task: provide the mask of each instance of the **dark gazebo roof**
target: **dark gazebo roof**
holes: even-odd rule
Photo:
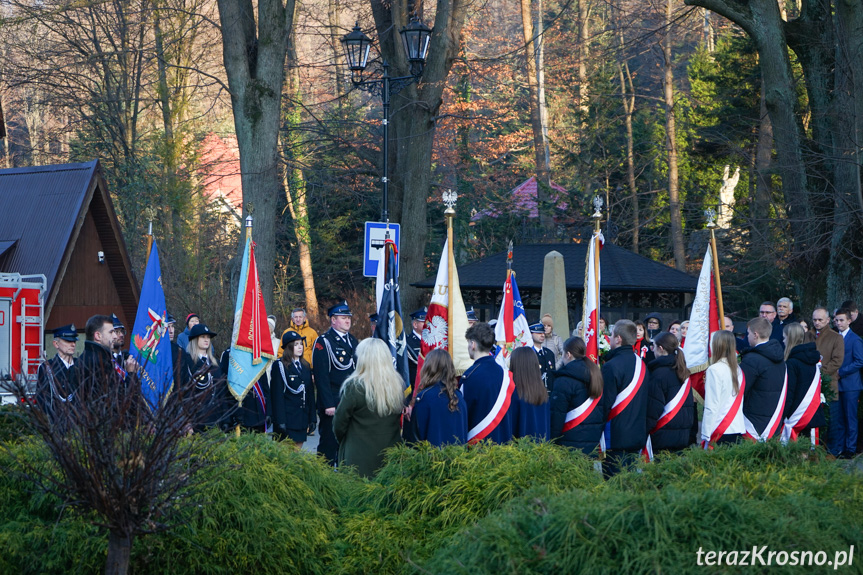
[[[621,247],[606,242],[600,254],[601,278],[601,292],[692,293],[696,292],[697,278],[668,266],[639,255]],[[513,269],[516,273],[519,290],[541,290],[545,255],[554,250],[563,255],[567,290],[583,291],[586,256],[589,242],[561,244],[535,244],[515,246],[513,250]],[[506,275],[506,252],[504,251],[458,267],[459,282],[462,289],[501,289]],[[433,288],[437,276],[431,276],[422,281],[412,284],[417,287]]]

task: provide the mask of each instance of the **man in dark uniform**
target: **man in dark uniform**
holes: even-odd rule
[[[77,385],[74,366],[75,362],[74,354],[78,337],[74,323],[53,330],[53,339],[52,343],[56,351],[55,356],[41,364],[38,370],[38,381],[36,391],[36,401],[38,406],[48,417],[52,421],[54,420],[55,406],[57,402],[73,401]]]
[[[125,343],[126,328],[116,314],[112,314],[111,319],[114,330],[114,335],[112,347],[112,357],[116,365],[123,366],[125,361],[129,356],[128,352],[123,350]]]
[[[407,354],[408,352],[410,382],[408,383],[409,387],[414,387],[416,380],[418,365],[418,359],[421,352],[421,336],[428,310],[427,306],[417,310],[410,314],[411,320],[412,332],[408,334],[406,338],[407,344]]]
[[[379,313],[373,313],[368,315],[368,317],[370,324],[370,337],[374,337],[374,334],[376,330],[377,325],[380,320]]]
[[[550,349],[542,346],[545,340],[545,326],[541,323],[537,323],[529,326],[530,331],[534,342],[534,350],[537,354],[544,385],[550,393],[552,384],[549,374],[554,371],[556,362],[554,352]]]
[[[345,300],[327,310],[331,325],[330,329],[316,339],[312,356],[313,371],[317,393],[317,402],[320,419],[320,440],[317,452],[324,455],[331,464],[337,464],[338,444],[333,431],[332,422],[336,407],[339,401],[339,392],[342,384],[353,372],[356,366],[355,353],[359,341],[349,333],[352,321],[352,314]]]

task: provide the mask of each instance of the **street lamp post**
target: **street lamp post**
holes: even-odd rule
[[[351,80],[354,87],[367,92],[380,95],[383,103],[383,175],[381,179],[382,187],[382,221],[389,224],[388,199],[389,168],[388,163],[390,98],[404,88],[420,79],[426,61],[432,30],[426,26],[414,16],[409,24],[399,31],[410,66],[411,75],[396,77],[389,76],[389,63],[382,61],[382,77],[378,79],[363,80],[362,75],[368,64],[368,58],[372,40],[362,32],[357,22],[353,30],[344,36],[341,41],[344,47],[351,73]]]

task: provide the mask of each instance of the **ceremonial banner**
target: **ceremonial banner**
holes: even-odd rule
[[[587,255],[585,279],[584,298],[582,325],[582,332],[586,347],[586,355],[595,363],[599,364],[599,347],[598,338],[603,337],[599,330],[598,321],[600,314],[600,282],[601,276],[599,255],[604,242],[604,237],[600,231],[595,231],[591,239]]]
[[[155,411],[173,389],[173,373],[170,338],[165,337],[167,331],[165,298],[161,280],[161,274],[157,246],[154,239],[145,273],[137,312],[131,336],[131,355],[139,362],[142,394],[151,410]]]
[[[452,346],[452,354],[457,376],[463,374],[473,363],[469,355],[464,334],[468,326],[467,316],[460,289],[456,268],[453,266],[454,273],[451,283],[448,271],[448,246],[445,241],[434,288],[422,333],[421,348],[417,370],[417,381],[418,383],[425,357],[432,349],[448,349]],[[453,310],[448,309],[449,288],[453,290]]]
[[[267,319],[267,314],[257,271],[254,251],[255,245],[251,238],[251,227],[247,228],[246,241],[241,268],[230,351],[228,375],[228,386],[231,393],[240,403],[248,392],[266,370],[268,364],[275,356]]]
[[[495,338],[500,348],[494,359],[506,370],[508,370],[509,358],[513,350],[518,347],[534,345],[516,282],[515,274],[508,270],[507,278],[503,287],[503,296],[495,330]]]
[[[704,383],[705,371],[709,365],[710,349],[710,335],[721,329],[715,285],[713,274],[714,267],[711,247],[708,245],[699,277],[696,294],[692,307],[686,341],[683,347],[687,366],[691,373],[690,382],[692,387],[703,399],[704,393]]]
[[[399,286],[396,274],[396,262],[397,252],[394,240],[386,240],[382,251],[384,255],[379,265],[379,271],[384,268],[381,299],[378,311],[379,319],[374,333],[374,337],[382,340],[388,344],[393,360],[396,371],[401,375],[406,387],[405,392],[406,396],[412,392],[413,382],[409,382],[409,375],[406,336],[399,298]]]

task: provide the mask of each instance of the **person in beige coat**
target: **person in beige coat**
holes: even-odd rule
[[[838,378],[837,373],[843,362],[845,348],[842,336],[830,328],[830,316],[828,310],[823,307],[816,307],[812,314],[813,329],[807,333],[813,335],[817,350],[821,355],[821,367],[822,381],[826,381],[828,377],[834,400],[838,397]]]

